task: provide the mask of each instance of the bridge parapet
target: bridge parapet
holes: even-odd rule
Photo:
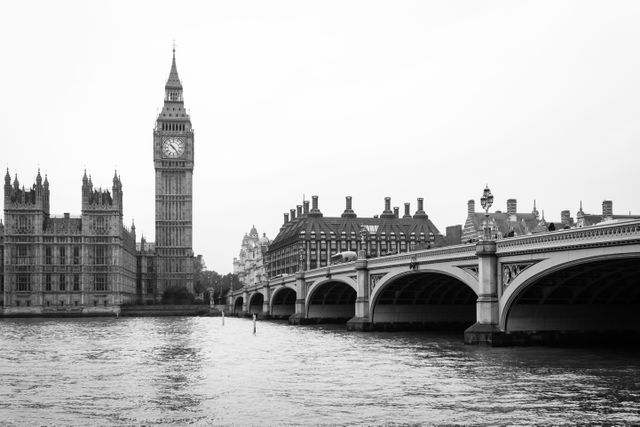
[[[640,241],[640,220],[630,221],[557,231],[519,237],[501,239],[497,241],[497,256],[510,255],[517,253],[546,252],[561,250],[568,248],[606,246],[635,243]]]
[[[405,264],[412,261],[437,262],[470,258],[475,258],[475,252],[476,248],[475,243],[466,244],[451,246],[440,248],[428,249],[398,254],[375,258],[371,258],[367,260],[370,267],[376,267],[381,265],[390,266],[401,264]]]

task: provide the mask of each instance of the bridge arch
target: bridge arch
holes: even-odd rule
[[[370,318],[374,329],[463,329],[473,324],[476,319],[477,281],[473,282],[473,277],[467,273],[462,274],[448,269],[422,269],[417,271],[404,271],[394,275],[384,277],[374,288],[370,300]]]
[[[255,291],[249,296],[248,301],[249,299],[248,309],[250,314],[260,314],[263,312],[264,296],[261,291]]]
[[[232,307],[232,313],[237,314],[238,314],[242,313],[244,301],[242,296],[238,296],[234,299]]]
[[[355,316],[355,304],[357,291],[356,284],[353,280],[342,278],[328,278],[315,283],[309,288],[305,306],[306,308],[306,318],[314,320],[318,322],[345,322]]]
[[[500,302],[500,328],[507,332],[580,332],[631,331],[640,332],[640,289],[637,285],[640,281],[640,254],[613,248],[601,248],[604,253],[598,254],[591,252],[578,254],[569,260],[550,257],[533,265],[525,270],[505,289]]]
[[[276,288],[272,291],[270,312],[272,317],[277,318],[287,318],[295,313],[295,303],[297,296],[296,290],[294,288],[287,286],[283,286]]]

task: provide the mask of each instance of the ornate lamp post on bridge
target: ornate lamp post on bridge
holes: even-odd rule
[[[483,240],[491,240],[491,229],[489,225],[489,210],[492,205],[493,201],[493,196],[487,184],[481,198],[481,205],[485,212],[485,218],[483,226]]]
[[[368,250],[367,249],[367,238],[368,232],[367,230],[363,225],[360,231],[361,243],[361,248],[358,254],[358,258],[362,259],[366,259],[367,257]]]

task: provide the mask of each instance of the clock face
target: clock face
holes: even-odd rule
[[[162,152],[165,157],[173,158],[177,158],[182,156],[185,149],[185,145],[184,138],[176,137],[169,137],[164,139],[162,146]]]

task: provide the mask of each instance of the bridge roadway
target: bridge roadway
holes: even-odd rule
[[[239,315],[257,314],[269,318],[288,318],[291,324],[321,322],[346,322],[349,331],[465,328],[464,337],[466,343],[487,343],[493,345],[523,344],[595,336],[601,338],[640,336],[640,221],[635,220],[490,241],[424,250],[364,260],[363,254],[354,262],[323,267],[276,278],[229,294],[227,311]]]

